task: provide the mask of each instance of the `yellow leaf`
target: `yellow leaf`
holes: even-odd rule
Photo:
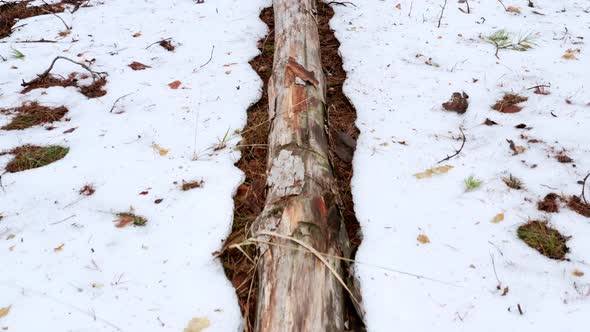
[[[3,318],[4,317],[10,312],[11,306],[6,307],[0,308],[0,318]]]
[[[183,331],[184,332],[200,332],[204,330],[210,326],[210,323],[208,319],[204,317],[199,317],[191,319],[191,320]]]
[[[164,156],[168,154],[169,150],[170,149],[165,149],[158,145],[159,144],[154,143],[150,146],[160,154],[158,155]]]
[[[429,237],[424,234],[420,234],[419,236],[418,234],[417,241],[423,244],[430,243]]]
[[[65,244],[63,242],[62,244],[57,247],[56,247],[53,249],[55,253],[56,252],[62,251],[62,250]]]
[[[443,165],[445,166],[441,166],[428,169],[423,172],[414,174],[415,177],[419,179],[428,178],[432,177],[434,175],[439,175],[447,173],[447,172],[453,168],[453,166],[447,165]]]
[[[504,213],[500,213],[496,215],[491,221],[493,223],[498,223],[504,220],[505,216]]]

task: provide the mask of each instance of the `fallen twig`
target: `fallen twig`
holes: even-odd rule
[[[55,13],[51,11],[45,9],[41,7],[38,7],[38,8],[47,13],[51,14],[55,16],[62,21],[62,22],[68,31],[72,29],[65,21],[65,20]],[[51,7],[51,5],[44,1],[42,1],[43,3],[49,7]]]
[[[456,152],[455,153],[451,155],[449,155],[445,158],[437,162],[440,163],[450,160],[451,158],[455,157],[460,154],[466,142],[466,137],[461,127],[459,129],[462,135],[462,143],[459,149],[454,151]]]
[[[132,92],[133,93],[129,93],[120,97],[116,99],[111,108],[109,112],[110,113],[112,113],[115,108],[116,104],[122,99],[134,93]]]
[[[590,177],[590,173],[588,173],[584,179],[582,185],[582,191],[581,196],[584,201],[587,206],[588,204],[588,203],[585,197],[585,192],[586,182],[589,177]]]
[[[331,1],[326,3],[328,5],[334,4],[337,5],[345,6],[345,7],[349,4],[355,7],[357,7],[354,3],[347,1],[339,2],[341,1]]]
[[[94,71],[84,64],[63,56],[58,56],[52,60],[50,67],[46,70],[46,71],[39,75],[37,75],[39,79],[47,76],[53,68],[58,59],[62,59],[71,62],[80,66],[86,70],[91,73],[93,81],[94,83],[96,79],[96,77],[103,78],[107,75],[106,74],[105,72],[98,72]],[[34,80],[31,80],[31,81],[22,83],[21,86],[25,87],[28,86],[33,83]]]
[[[209,60],[199,67],[200,68],[202,68],[211,62],[211,60],[212,60],[215,47],[215,45],[213,45],[211,51]]]
[[[444,3],[442,7],[441,5],[441,11],[438,22],[438,26],[436,27],[440,28],[441,26],[441,22],[443,17],[444,11],[447,5],[447,0],[444,0]]]
[[[14,41],[0,41],[0,43],[38,43],[56,43],[58,42],[54,40],[50,40],[41,39],[37,40],[32,40]]]
[[[497,1],[501,4],[505,11],[508,11],[507,7],[506,7],[502,1],[503,0],[499,0]]]
[[[465,0],[464,2],[465,2],[467,7],[466,12],[464,9],[460,8],[459,9],[460,11],[464,13],[469,14],[471,13],[470,10],[469,0]]]
[[[146,50],[148,49],[152,46],[156,44],[160,43],[164,41],[168,41],[172,39],[173,38],[165,38],[167,39],[162,39],[157,41],[153,43],[152,43],[145,48]]]

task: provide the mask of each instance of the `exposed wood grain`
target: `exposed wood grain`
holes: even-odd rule
[[[271,125],[267,166],[267,196],[264,209],[251,230],[254,236],[274,244],[258,243],[260,258],[258,265],[259,290],[256,317],[255,331],[267,332],[284,331],[344,331],[344,298],[343,287],[325,265],[316,257],[294,242],[282,236],[294,238],[322,253],[337,256],[350,257],[350,248],[339,207],[339,199],[336,193],[332,167],[329,157],[325,103],[325,80],[320,59],[318,30],[315,15],[315,0],[274,0],[275,30],[275,50],[273,74],[269,82],[269,113]],[[334,258],[326,257],[327,262],[342,276],[342,263]],[[269,232],[279,233],[282,237],[268,236]]]

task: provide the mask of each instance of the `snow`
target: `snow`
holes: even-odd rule
[[[536,8],[526,7],[526,1],[504,0],[506,6],[519,6],[521,13],[507,13],[497,0],[470,0],[471,14],[459,11],[467,5],[449,0],[438,29],[442,0],[354,0],[356,6],[333,4],[336,14],[331,24],[342,44],[340,50],[348,76],[344,91],[357,108],[360,136],[354,160],[353,195],[364,238],[356,258],[369,331],[570,331],[584,329],[590,307],[590,231],[589,220],[563,207],[559,213],[549,214],[536,210],[536,202],[550,192],[566,195],[581,194],[579,182],[590,170],[588,135],[590,131],[590,58],[585,44],[589,37],[590,8],[585,0],[533,1]],[[8,59],[0,63],[0,108],[16,107],[27,101],[38,101],[43,105],[68,107],[68,121],[56,122],[53,131],[39,126],[20,131],[0,131],[0,152],[25,144],[59,144],[71,148],[66,158],[42,168],[2,175],[0,194],[0,308],[11,306],[9,314],[0,319],[0,328],[15,331],[180,331],[190,323],[209,325],[207,331],[239,331],[243,326],[234,290],[212,252],[218,250],[230,229],[233,206],[232,196],[243,176],[234,165],[240,154],[232,148],[240,139],[234,132],[245,125],[247,107],[260,96],[261,82],[247,62],[258,53],[256,43],[267,31],[257,15],[269,0],[208,0],[200,5],[192,0],[129,0],[125,1],[92,1],[93,7],[58,14],[73,28],[69,36],[59,37],[65,25],[53,15],[33,17],[0,44],[0,54]],[[93,70],[108,72],[107,95],[90,100],[73,88],[52,87],[20,94],[21,83],[44,71],[58,54],[78,61],[93,60]],[[546,219],[564,235],[570,236],[568,261],[549,260],[524,244],[516,235],[516,228],[530,219]],[[499,30],[538,36],[536,47],[525,52],[501,50],[496,59],[494,46],[479,38]],[[502,114],[489,108],[507,91],[529,97],[520,113]],[[456,91],[469,94],[470,107],[463,116],[440,108]],[[149,220],[145,227],[115,228],[115,214],[131,210]],[[444,164],[454,166],[446,173],[419,180],[413,175]],[[73,63],[58,61],[53,73],[64,75],[85,71]],[[509,189],[500,179],[511,174],[523,180],[526,190]],[[467,192],[463,181],[471,175],[484,181],[480,188]],[[461,146],[460,127],[466,133],[465,147],[457,157],[438,163]],[[177,49],[172,53],[153,43],[169,37]],[[203,188],[181,191],[182,181],[203,181]],[[530,87],[550,83],[550,95],[534,94]],[[562,150],[576,162],[569,164],[557,163],[555,156]],[[91,183],[97,192],[88,197],[79,195],[80,188]],[[127,67],[133,60],[152,67],[140,72]],[[507,138],[527,150],[514,156]],[[568,49],[580,50],[575,61],[562,58]],[[16,43],[40,38],[59,40],[55,43]],[[11,48],[26,54],[24,60],[10,58]],[[12,157],[0,156],[2,170]],[[500,212],[505,214],[503,222],[491,222]],[[181,83],[177,90],[167,86],[178,79]],[[500,125],[483,126],[486,117]],[[10,120],[0,113],[0,127]],[[533,129],[515,129],[522,122]]]
[[[232,133],[245,125],[247,107],[260,96],[261,81],[247,62],[257,54],[256,41],[267,32],[258,15],[266,1],[219,0],[198,4],[190,0],[128,0],[124,1],[91,2],[92,7],[59,14],[73,29],[69,36],[61,38],[57,34],[66,28],[54,15],[37,16],[18,23],[26,24],[0,43],[0,53],[9,60],[0,63],[0,108],[16,107],[27,101],[38,101],[43,105],[67,107],[70,120],[53,123],[57,128],[49,131],[40,126],[20,131],[0,131],[0,151],[8,150],[23,144],[59,144],[70,148],[69,154],[62,160],[41,168],[2,176],[4,190],[0,190],[0,260],[2,267],[0,278],[0,308],[12,305],[10,313],[0,320],[0,327],[13,331],[180,331],[195,317],[207,318],[211,324],[207,331],[240,331],[242,322],[234,290],[212,252],[218,250],[230,229],[233,206],[232,196],[243,176],[234,165],[240,154],[231,148],[240,139]],[[80,61],[95,59],[92,70],[108,72],[107,95],[90,100],[72,88],[53,87],[19,94],[21,80],[29,81],[46,69],[58,54]],[[149,219],[145,227],[115,228],[113,222],[116,213],[129,211],[131,206],[137,214]],[[85,70],[66,61],[58,61],[53,73],[64,75]],[[203,188],[181,191],[182,180],[193,181],[203,179]],[[176,50],[170,53],[158,45],[146,46],[165,38],[171,38]],[[85,198],[78,193],[85,184],[93,184],[97,192]],[[142,71],[134,71],[127,66],[135,60],[152,67]],[[59,39],[58,43],[16,43],[16,41],[40,39]],[[12,47],[26,55],[23,61],[9,57]],[[4,168],[11,156],[0,156],[0,168]],[[176,79],[182,82],[175,91],[167,86]],[[225,142],[229,147],[215,152],[212,147]],[[10,117],[0,114],[0,126],[8,122]],[[161,156],[156,146],[170,151]],[[78,128],[71,133],[62,133],[71,128]]]
[[[439,29],[437,25],[443,1],[378,1],[356,0],[353,6],[334,5],[336,14],[331,23],[342,45],[340,49],[348,76],[344,91],[358,110],[357,125],[361,132],[354,162],[353,192],[356,212],[365,237],[356,257],[369,331],[575,331],[586,325],[590,304],[590,220],[563,207],[559,213],[549,214],[536,210],[536,202],[550,192],[567,195],[580,195],[581,187],[578,183],[590,170],[588,135],[590,129],[590,58],[586,43],[590,37],[588,5],[586,1],[533,1],[536,8],[529,8],[526,1],[503,1],[505,6],[520,6],[521,14],[505,12],[498,0],[469,1],[472,14],[463,13],[458,8],[467,9],[465,4],[449,0]],[[530,219],[546,219],[563,234],[570,236],[568,261],[550,260],[524,244],[516,235],[516,228]],[[519,34],[538,34],[535,48],[525,52],[502,50],[496,59],[494,46],[479,39],[500,29]],[[503,114],[489,108],[505,92],[519,93],[529,98],[520,114]],[[442,110],[441,105],[456,91],[469,94],[470,107],[464,115]],[[413,174],[441,165],[455,166],[448,173],[418,180]],[[527,189],[519,191],[508,188],[500,179],[510,174],[522,179]],[[463,180],[472,175],[485,181],[477,190],[466,192]],[[460,126],[466,134],[466,145],[458,156],[442,163],[436,163],[457,150],[461,143]],[[539,95],[526,88],[550,83],[550,95]],[[559,164],[554,157],[563,148],[574,164]],[[576,61],[561,58],[567,49],[581,49]],[[521,154],[513,155],[506,138],[527,149]],[[490,222],[496,215],[503,212],[506,220],[498,223]],[[482,126],[486,118],[496,121],[498,126]],[[422,243],[417,240],[418,235],[426,235],[431,243]],[[521,122],[533,129],[527,130],[513,128]],[[544,143],[528,143],[520,134]],[[571,274],[576,270],[585,273],[580,278]],[[425,276],[419,279],[399,271]],[[505,287],[510,289],[502,296]]]

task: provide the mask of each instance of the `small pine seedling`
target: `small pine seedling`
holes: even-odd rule
[[[472,175],[470,176],[464,180],[464,182],[466,186],[466,191],[471,191],[476,189],[480,187],[483,182],[482,180],[478,179],[477,179]]]
[[[498,58],[498,52],[503,49],[519,51],[523,52],[533,48],[537,45],[535,41],[538,37],[532,33],[517,37],[515,34],[509,32],[504,29],[501,29],[489,35],[481,37],[483,40],[495,46],[496,48],[495,56]]]
[[[24,60],[25,56],[22,52],[16,49],[12,49],[11,56],[11,57],[15,59]]]

